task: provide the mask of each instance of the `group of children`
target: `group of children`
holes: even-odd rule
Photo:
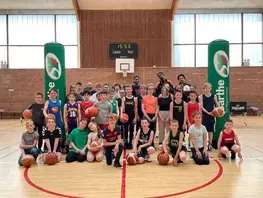
[[[164,85],[161,90],[161,94],[158,97],[154,96],[154,87],[152,83],[147,86],[141,85],[134,96],[134,91],[132,86],[125,86],[125,96],[122,89],[112,90],[103,90],[96,93],[95,100],[90,100],[95,94],[88,90],[84,90],[83,95],[84,101],[76,101],[77,95],[75,92],[71,92],[67,95],[68,100],[64,106],[62,115],[61,101],[57,99],[58,94],[55,89],[51,89],[49,93],[49,99],[43,104],[43,95],[40,93],[36,93],[35,98],[36,102],[27,108],[32,110],[32,121],[26,121],[26,127],[27,131],[22,135],[22,139],[20,147],[22,153],[19,159],[20,166],[22,157],[27,154],[32,154],[36,159],[39,153],[43,153],[43,158],[44,164],[46,154],[52,152],[56,153],[59,162],[62,155],[62,151],[67,154],[66,159],[68,163],[75,161],[82,162],[86,160],[89,162],[98,161],[102,161],[104,154],[106,157],[106,164],[111,166],[114,159],[114,167],[121,168],[120,159],[123,149],[131,150],[138,154],[140,164],[146,161],[151,162],[151,156],[156,150],[154,143],[154,139],[156,135],[156,124],[157,118],[159,125],[159,149],[173,157],[173,166],[186,161],[188,143],[184,141],[186,133],[189,133],[191,155],[196,164],[210,164],[208,151],[212,151],[212,142],[215,120],[212,112],[215,106],[219,106],[215,95],[211,93],[211,83],[204,83],[204,94],[198,97],[197,93],[193,91],[188,92],[187,101],[183,97],[185,93],[181,90],[176,89],[171,95],[169,89]],[[230,120],[225,121],[225,128],[221,133],[218,142],[218,146],[220,157],[225,158],[231,150],[231,158],[235,160],[236,152],[242,160],[239,140],[232,128],[234,123]],[[99,114],[94,118],[88,116],[89,107],[96,106],[99,110]],[[64,145],[61,141],[62,137],[62,130],[65,130],[66,137],[68,144]],[[119,122],[119,118],[122,118],[124,113],[128,115],[128,120],[124,123]],[[44,151],[42,149],[44,139]],[[207,146],[207,135],[209,140]],[[93,143],[97,144],[94,148]]]

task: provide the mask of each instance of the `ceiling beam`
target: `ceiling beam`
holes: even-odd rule
[[[173,0],[171,8],[171,17],[170,18],[172,22],[174,20],[174,16],[176,12],[179,0]]]
[[[80,21],[80,11],[79,7],[78,0],[72,0],[72,2],[74,9],[76,15],[77,21]]]

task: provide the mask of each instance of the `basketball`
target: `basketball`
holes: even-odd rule
[[[48,120],[49,119],[54,119],[52,120],[56,121],[55,115],[53,114],[48,114],[48,118],[46,118],[46,123]]]
[[[212,114],[216,117],[223,117],[225,113],[222,107],[218,107],[214,108],[214,110],[212,112]]]
[[[27,109],[23,112],[22,116],[23,114],[24,119],[31,119],[32,117],[32,111],[28,109]]]
[[[91,106],[93,107],[90,107],[85,110],[85,114],[90,118],[98,116],[99,112],[98,108]]]
[[[31,155],[25,155],[22,159],[22,165],[27,168],[31,167],[31,164],[32,166],[35,162],[35,160],[33,156]]]
[[[46,156],[45,163],[49,165],[53,165],[57,163],[58,159],[57,155],[54,153],[48,153]]]
[[[127,153],[126,159],[128,164],[131,165],[135,165],[138,161],[138,157],[136,153],[129,153],[128,155]]]
[[[121,122],[123,123],[127,123],[129,119],[129,118],[128,114],[124,113],[123,113],[121,118],[120,119]]]
[[[91,143],[91,147],[97,147],[101,145],[99,141],[94,141]]]
[[[158,154],[157,159],[160,165],[167,165],[169,161],[169,155],[164,153],[165,152],[162,152]]]

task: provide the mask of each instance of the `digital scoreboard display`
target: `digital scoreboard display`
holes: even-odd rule
[[[134,59],[138,57],[138,44],[134,43],[111,43],[113,44],[109,44],[109,58],[113,59],[120,58],[134,58]]]

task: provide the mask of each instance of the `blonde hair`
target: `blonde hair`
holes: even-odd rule
[[[30,124],[32,124],[34,125],[34,122],[31,120],[28,120],[28,122],[27,120],[25,124],[27,128]]]
[[[116,119],[114,120],[118,121],[118,117],[119,118],[117,114],[113,113],[112,113],[108,115],[108,119]]]
[[[169,89],[165,86],[163,86],[161,90],[161,93],[162,95],[165,90],[168,96],[169,94]]]
[[[151,83],[147,85],[147,90],[149,87],[153,87],[155,86]]]
[[[212,84],[208,82],[206,82],[205,84],[204,82],[203,89],[206,88],[210,88],[208,87],[212,88]]]

